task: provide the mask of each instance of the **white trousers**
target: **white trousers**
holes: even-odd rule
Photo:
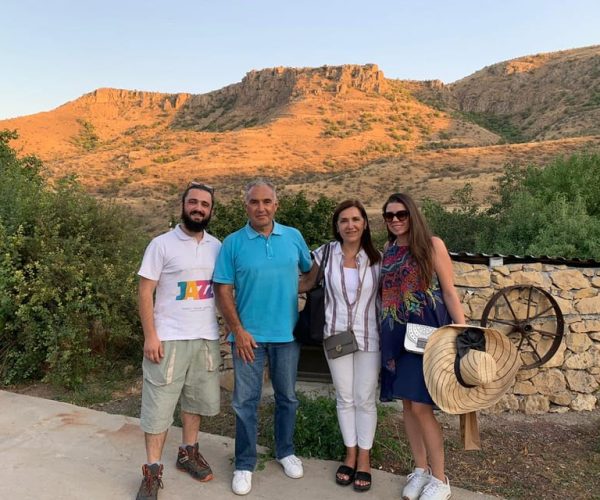
[[[363,449],[371,449],[373,444],[377,421],[376,397],[381,355],[380,352],[371,352],[357,351],[351,354],[334,359],[327,359],[336,392],[337,410],[338,419],[345,446],[350,447],[358,446]]]

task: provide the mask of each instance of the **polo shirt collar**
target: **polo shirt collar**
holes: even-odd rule
[[[245,227],[245,232],[249,239],[253,239],[258,237],[262,235],[262,234],[258,232],[250,226],[250,221],[248,221]],[[273,229],[270,235],[283,235],[283,226],[275,221],[273,221]]]
[[[196,241],[194,236],[192,236],[188,234],[182,229],[181,224],[177,224],[177,225],[174,230],[173,230],[178,239],[179,239],[183,241],[188,241],[192,240]],[[201,241],[197,243],[201,244],[207,241],[207,237],[208,233],[204,230],[204,235]]]

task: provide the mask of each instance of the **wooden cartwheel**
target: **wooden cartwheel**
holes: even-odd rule
[[[538,367],[549,361],[559,348],[564,334],[564,320],[563,315],[558,304],[552,295],[541,288],[531,285],[514,285],[502,289],[494,294],[484,308],[480,326],[493,328],[507,335],[520,351],[522,362],[521,369],[529,369]]]

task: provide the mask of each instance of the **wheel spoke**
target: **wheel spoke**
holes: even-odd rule
[[[491,319],[488,319],[488,322],[492,322],[499,323],[505,325],[512,326],[513,328],[517,326],[518,325],[514,322],[507,320],[503,320],[495,318]]]
[[[529,318],[527,319],[533,320],[538,318],[543,315],[547,312],[554,308],[552,304],[550,306],[545,309],[541,312],[536,314],[536,315],[531,318]]]
[[[514,318],[514,319],[518,321],[518,319],[505,293],[502,290],[502,296],[503,296],[510,311]]]
[[[522,337],[527,340],[527,342],[532,349],[533,352],[538,359],[538,363],[539,362],[543,361],[537,350],[535,346],[531,341],[529,338],[525,337]]]
[[[559,336],[560,335],[556,332],[533,328],[533,331],[540,334],[541,335],[546,337],[550,337],[555,338]]]
[[[531,299],[533,288],[529,286],[529,290],[527,302],[527,308],[526,319],[529,320],[530,313]]]

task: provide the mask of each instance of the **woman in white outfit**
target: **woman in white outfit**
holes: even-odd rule
[[[328,361],[336,393],[338,419],[346,450],[345,460],[336,473],[336,482],[341,485],[353,484],[355,491],[366,491],[371,487],[370,453],[373,443],[377,420],[376,400],[380,361],[378,307],[378,295],[381,255],[373,245],[366,212],[361,202],[357,200],[346,200],[336,207],[331,222],[335,241],[330,243],[329,257],[325,265],[325,311],[326,319],[324,338],[349,330],[353,330],[358,346],[358,351]],[[301,280],[300,290],[304,292],[313,286],[324,255],[325,244],[314,251],[315,264],[308,275]]]

